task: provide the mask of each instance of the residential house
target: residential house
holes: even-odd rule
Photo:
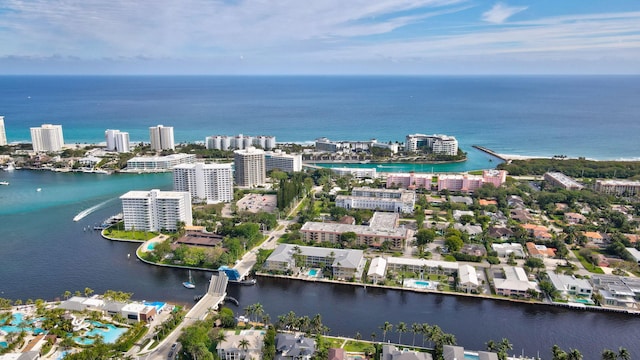
[[[607,275],[592,275],[591,280],[595,290],[603,297],[603,305],[639,310],[640,306],[636,301],[636,299],[640,299],[640,280],[636,278]]]
[[[423,352],[412,351],[408,349],[399,349],[392,345],[383,345],[382,354],[380,360],[432,360],[431,354]]]
[[[477,256],[485,256],[486,254],[486,249],[484,245],[474,244],[464,244],[462,248],[461,247],[460,252],[468,255]]]
[[[276,344],[276,353],[275,360],[310,360],[316,349],[315,341],[311,338],[307,338],[302,334],[278,333],[275,340]]]
[[[463,291],[468,293],[477,292],[480,284],[476,270],[473,266],[469,265],[460,265],[458,272],[458,290]]]
[[[465,216],[475,217],[474,212],[472,211],[457,210],[453,210],[453,214],[452,212],[453,217],[456,221],[460,221],[461,217],[467,215]]]
[[[469,206],[472,205],[473,205],[473,201],[471,197],[467,196],[450,196],[449,199],[450,202],[455,203],[461,203]]]
[[[471,238],[483,232],[482,227],[479,225],[466,224],[464,225],[460,223],[455,223],[453,227],[455,229],[468,234]]]
[[[258,330],[242,330],[238,333],[235,331],[224,331],[224,339],[217,344],[217,353],[220,359],[221,360],[234,360],[249,359],[260,360],[262,357],[262,351],[264,340],[264,331]]]
[[[525,258],[525,254],[522,245],[518,243],[492,243],[492,249],[497,252],[498,256],[503,258],[509,256],[513,253],[516,258]]]
[[[486,360],[498,360],[497,353],[483,351],[479,351],[474,354],[468,354],[472,357],[465,356],[465,348],[458,346],[444,345],[443,350],[443,356],[444,360],[463,360],[473,358],[471,359]]]
[[[540,240],[549,241],[553,239],[553,238],[547,227],[541,225],[531,224],[523,224],[522,227],[525,230],[532,236],[536,239]]]
[[[556,289],[558,291],[566,298],[570,296],[578,296],[582,297],[591,298],[593,292],[593,288],[588,281],[583,279],[579,279],[574,276],[570,276],[562,274],[557,274],[553,272],[548,272],[548,276],[550,280]]]
[[[344,349],[340,348],[330,348],[328,351],[328,360],[345,360],[346,358],[346,353]]]
[[[533,221],[533,217],[532,217],[527,209],[513,209],[511,210],[510,211],[510,216],[512,219],[517,221],[521,223],[527,223]]]
[[[568,212],[564,214],[564,220],[569,224],[581,224],[585,222],[586,221],[586,217],[584,215],[577,213],[572,212]]]
[[[541,259],[546,258],[551,258],[555,257],[556,249],[552,248],[548,248],[544,245],[538,245],[532,242],[526,242],[526,246],[530,256]]]
[[[513,231],[506,227],[498,226],[490,226],[488,229],[488,236],[494,238],[504,241],[505,241],[513,237],[514,233]]]
[[[387,261],[381,257],[377,257],[373,259],[372,258],[367,275],[367,279],[371,280],[375,284],[380,282],[384,282],[387,264]]]
[[[529,292],[532,290],[539,293],[539,290],[536,282],[530,281],[524,269],[520,267],[503,266],[504,278],[494,278],[494,286],[496,294],[506,296],[530,297]]]
[[[639,251],[635,248],[631,247],[627,247],[626,249],[629,254],[633,257],[638,264],[640,264],[640,251]]]
[[[588,232],[584,232],[584,236],[586,237],[588,241],[594,244],[599,246],[604,245],[604,238],[600,233],[596,232],[586,231]]]
[[[526,207],[523,200],[520,196],[514,195],[510,195],[507,197],[507,201],[508,207],[513,208],[517,208],[522,209],[526,208]]]
[[[496,200],[488,199],[479,199],[478,202],[479,205],[482,206],[496,205],[498,204]]]

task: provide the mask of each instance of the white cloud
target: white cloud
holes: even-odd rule
[[[496,3],[491,9],[487,11],[482,14],[482,18],[484,21],[496,24],[500,24],[504,23],[507,19],[515,14],[525,10],[529,7],[523,6],[518,7],[512,6],[508,6],[502,3]]]

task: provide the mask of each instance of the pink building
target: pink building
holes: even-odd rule
[[[386,186],[388,188],[397,187],[409,189],[423,188],[430,189],[433,177],[433,174],[423,173],[417,173],[411,172],[409,173],[391,173],[387,175]]]
[[[446,174],[438,175],[438,190],[465,191],[473,191],[479,188],[486,183],[490,183],[497,187],[498,187],[506,181],[506,171],[502,170],[484,170],[482,176],[478,175],[460,174]]]

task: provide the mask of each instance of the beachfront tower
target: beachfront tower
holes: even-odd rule
[[[173,127],[166,127],[162,125],[157,126],[149,128],[150,134],[151,149],[156,151],[169,150],[175,150],[174,135],[174,131]]]
[[[0,146],[4,146],[7,145],[7,141],[5,128],[4,121],[4,116],[0,116]]]
[[[223,202],[231,202],[233,199],[233,181],[232,164],[213,164],[194,163],[190,164],[181,164],[173,167],[174,183],[174,191],[190,191],[193,202],[204,202],[208,204]]]
[[[128,132],[121,132],[118,130],[111,130],[109,129],[105,131],[106,150],[111,151],[115,151],[121,153],[125,153],[130,151],[130,141]]]
[[[242,187],[253,187],[265,184],[266,180],[265,151],[261,149],[257,149],[254,147],[250,147],[246,149],[234,151],[235,179],[236,185]]]
[[[40,127],[36,127],[30,128],[33,147],[34,152],[51,152],[60,151],[64,144],[63,133],[61,125],[44,124]]]

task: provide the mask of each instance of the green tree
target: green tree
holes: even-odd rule
[[[393,325],[390,322],[386,321],[385,321],[383,325],[379,328],[382,330],[383,334],[383,342],[386,342],[386,336],[387,332],[392,330],[393,329]]]
[[[398,343],[401,343],[401,338],[402,334],[407,332],[407,327],[406,323],[400,321],[396,328],[396,332],[399,334],[399,338]]]
[[[617,353],[609,349],[605,349],[601,354],[601,356],[602,360],[617,360]]]

